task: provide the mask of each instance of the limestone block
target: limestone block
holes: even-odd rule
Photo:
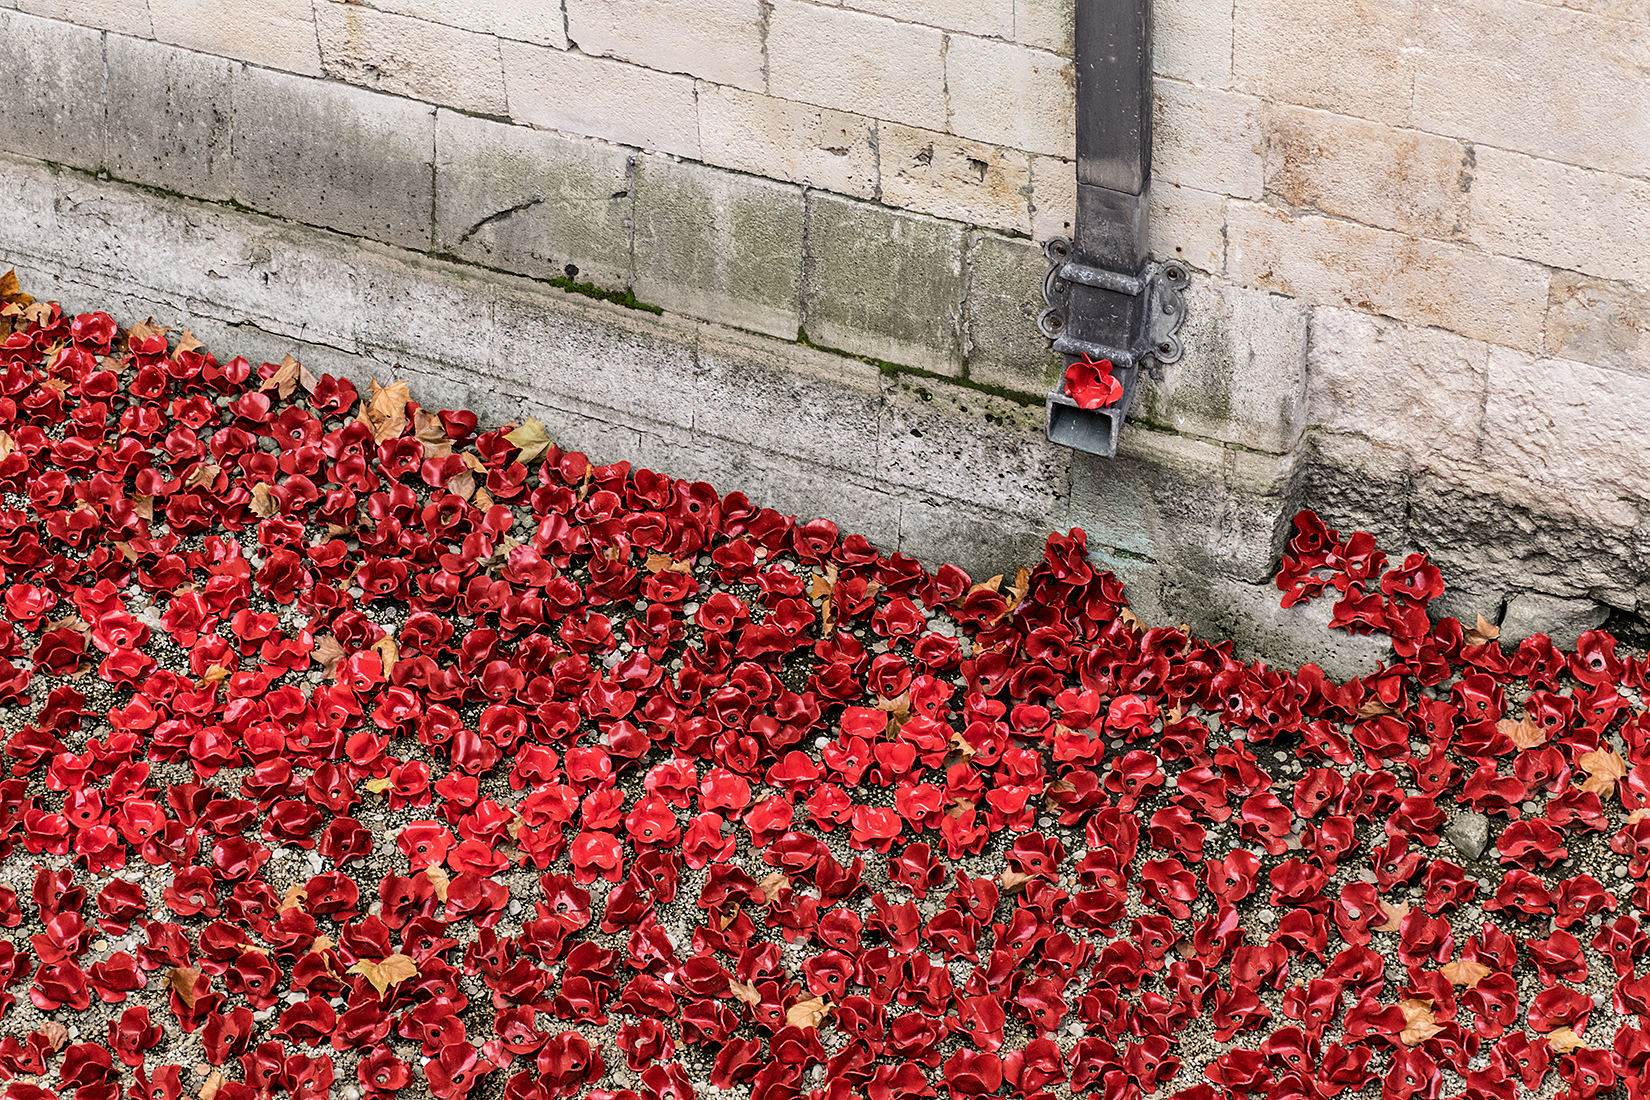
[[[1593,278],[1574,272],[1555,270],[1551,277],[1544,350],[1552,356],[1620,370],[1650,373],[1650,298],[1650,294],[1628,284]]]
[[[1055,157],[1036,156],[1031,159],[1031,210],[1032,238],[1040,244],[1055,236],[1072,237],[1076,206],[1076,170],[1074,161]]]
[[[621,423],[635,417],[691,429],[695,402],[693,364],[696,330],[694,321],[666,314],[662,317],[543,287],[500,288],[494,305],[495,329],[489,362],[482,369],[505,386],[531,400],[557,402],[562,408],[575,399]]]
[[[881,374],[875,367],[858,360],[766,339],[708,323],[700,325],[693,425],[695,432],[710,434],[737,446],[751,446],[790,456],[819,471],[845,471],[865,479],[876,476],[878,423],[882,401]],[[822,475],[818,471],[807,476],[816,482]]]
[[[1610,493],[1641,500],[1650,499],[1650,468],[1643,460],[1650,443],[1650,378],[1561,359],[1540,359],[1513,350],[1491,347],[1488,362],[1489,389],[1484,411],[1484,461],[1491,467],[1548,485]]]
[[[1412,0],[1376,0],[1327,8],[1313,0],[1236,0],[1233,11],[1233,84],[1236,89],[1273,100],[1400,124],[1408,118],[1414,64],[1404,47],[1419,40],[1420,5]],[[1449,54],[1439,53],[1440,60],[1447,64]]]
[[[235,74],[234,190],[237,201],[266,213],[408,247],[429,248],[431,233],[434,109],[423,104],[354,88],[246,66]]]
[[[873,198],[877,192],[877,123],[863,116],[702,82],[697,85],[699,133],[703,159],[710,164],[862,198]]]
[[[1361,529],[1375,535],[1377,545],[1391,555],[1412,544],[1407,520],[1412,486],[1412,459],[1398,447],[1373,443],[1362,436],[1329,432],[1314,428],[1304,432],[1297,454],[1286,513],[1289,519],[1304,508],[1314,511],[1332,528],[1346,535]]]
[[[1192,82],[1212,88],[1229,88],[1232,82],[1233,44],[1233,5],[1227,0],[1153,0],[1153,67],[1158,75]]]
[[[199,198],[221,200],[231,197],[231,84],[235,61],[114,34],[106,42],[108,97],[106,165],[112,176]]]
[[[916,23],[948,30],[1008,39],[1014,36],[1015,4],[1009,0],[844,0],[843,6],[885,16],[909,23]]]
[[[1020,151],[887,122],[878,125],[881,200],[889,205],[994,228],[1025,232],[1031,228],[1029,201],[1031,181],[1029,156]]]
[[[1202,272],[1219,273],[1224,272],[1227,244],[1226,219],[1227,196],[1154,180],[1151,195],[1150,233],[1153,255],[1159,259],[1177,259]]]
[[[153,27],[147,0],[15,0],[0,6],[15,8],[27,14],[75,23],[84,27],[110,31],[120,34],[146,38],[153,37]]]
[[[1029,46],[1051,51],[1068,57],[1074,54],[1074,34],[1075,0],[1014,0],[1014,40]]]
[[[390,363],[423,359],[438,371],[441,364],[486,371],[498,325],[495,304],[500,292],[519,288],[484,271],[373,244],[362,244],[355,266],[356,286],[363,309],[357,333],[363,348]],[[546,288],[544,294],[554,296],[556,305],[564,295]]]
[[[290,72],[314,76],[322,75],[312,0],[148,0],[155,38],[161,41]]]
[[[1309,379],[1308,422],[1329,431],[1360,435],[1374,443],[1399,448],[1421,459],[1470,460],[1478,456],[1487,381],[1487,346],[1440,330],[1416,328],[1342,309],[1322,308],[1315,312],[1308,361]]]
[[[487,114],[502,115],[507,111],[504,84],[497,39],[492,36],[378,11],[359,4],[327,0],[316,5],[316,27],[326,76],[380,91]]]
[[[1473,4],[1440,6],[1416,4],[1420,19],[1414,40],[1427,48],[1413,55],[1413,121],[1419,128],[1559,162],[1640,177],[1650,174],[1650,106],[1644,94],[1644,74],[1650,66],[1650,39],[1641,20],[1632,24],[1582,11],[1521,0],[1484,0]]]
[[[1228,204],[1228,269],[1233,279],[1318,303],[1382,314],[1415,324],[1440,327],[1479,340],[1492,341],[1532,351],[1539,347],[1546,303],[1547,272],[1530,263],[1489,255],[1471,248],[1394,233],[1316,215],[1291,216],[1283,211],[1235,200]]]
[[[1044,307],[1041,289],[1047,262],[1040,247],[1029,241],[976,231],[969,234],[967,359],[969,379],[1042,398],[1057,382],[1062,362],[1038,329],[1037,319]]]
[[[628,285],[630,275],[630,151],[592,139],[578,138],[442,111],[437,115],[435,248],[473,262],[537,278],[569,277],[612,289]]]
[[[620,62],[516,42],[501,42],[500,49],[511,118],[518,122],[590,136],[692,158],[699,156],[693,81],[690,77],[661,73]]]
[[[1466,231],[1476,152],[1456,140],[1328,112],[1271,104],[1263,112],[1266,141],[1266,192],[1291,206],[1308,208],[1381,228],[1443,240],[1460,239]]]
[[[637,161],[634,208],[634,290],[641,300],[672,310],[794,340],[801,321],[800,286],[802,276],[804,199],[800,187],[660,156],[644,156]]]
[[[931,570],[945,563],[958,564],[980,582],[998,574],[1011,581],[1021,567],[1032,568],[1040,562],[1050,524],[1043,515],[992,511],[964,502],[923,493],[920,486],[914,487],[920,495],[906,497],[901,503],[898,551],[918,559]]]
[[[1187,295],[1187,320],[1179,335],[1185,352],[1178,362],[1164,366],[1162,383],[1144,377],[1134,414],[1178,431],[1277,454],[1290,452],[1299,438],[1306,412],[1307,308],[1296,300],[1198,277]]]
[[[1048,442],[1041,434],[1042,406],[1027,406],[938,380],[894,376],[885,381],[877,457],[879,478],[893,484],[941,494],[1001,512],[1054,516],[1063,511],[1070,487],[1071,451]]]
[[[7,107],[0,114],[0,151],[90,170],[101,168],[104,153],[103,32],[0,9],[0,95]]]
[[[804,269],[803,322],[812,343],[894,363],[949,374],[960,371],[962,356],[962,308],[965,292],[963,267],[964,229],[960,224],[812,192],[807,195],[807,253]]]
[[[1511,594],[1534,589],[1563,598],[1589,598],[1631,609],[1650,607],[1650,587],[1644,583],[1650,559],[1650,528],[1644,527],[1650,508],[1612,493],[1567,486],[1560,491],[1536,487],[1518,473],[1487,469],[1437,473],[1417,472],[1411,497],[1410,522],[1413,544],[1427,550],[1452,589],[1478,595],[1473,600],[1449,600],[1434,613],[1451,614],[1470,623],[1480,611],[1492,620]]]
[[[956,35],[948,37],[945,54],[945,95],[950,114],[950,130],[962,136],[1042,154],[1071,158],[1075,156],[1075,74],[1070,60],[1057,54],[995,40]],[[922,124],[931,129],[942,129],[943,125]]]
[[[1541,633],[1548,635],[1559,648],[1573,650],[1580,634],[1601,626],[1608,617],[1609,608],[1592,600],[1565,599],[1534,592],[1524,592],[1513,597],[1508,603],[1500,623],[1500,640],[1504,646],[1510,646],[1534,634]]]
[[[1243,661],[1264,660],[1270,665],[1293,673],[1306,663],[1318,664],[1330,679],[1340,682],[1375,673],[1382,664],[1394,660],[1389,637],[1381,634],[1354,634],[1342,628],[1329,628],[1334,602],[1332,594],[1285,610],[1281,606],[1281,594],[1274,585],[1245,583],[1220,576],[1202,576],[1188,572],[1172,572],[1165,580],[1163,601],[1172,611],[1180,610],[1197,636],[1234,640],[1234,656]]]
[[[946,81],[942,33],[935,29],[839,8],[821,7],[795,0],[772,0],[767,37],[769,92],[780,97],[935,130],[947,130]]]
[[[514,40],[567,49],[565,23],[561,5],[535,0],[471,0],[459,6],[442,0],[371,0],[371,7],[377,10]]]
[[[1601,277],[1650,286],[1650,182],[1601,171],[1587,170],[1481,146],[1471,196],[1471,219],[1467,239],[1489,251]]]
[[[687,73],[712,82],[758,92],[764,91],[763,8],[758,0],[566,0],[568,39],[586,54],[610,57],[664,72]]]
[[[1262,195],[1264,174],[1260,102],[1251,96],[1208,89],[1161,78],[1155,81],[1152,173],[1155,179],[1242,198],[1257,199]]]

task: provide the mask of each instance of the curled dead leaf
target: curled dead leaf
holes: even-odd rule
[[[407,405],[410,398],[410,385],[405,382],[395,382],[387,386],[380,386],[375,379],[369,381],[370,389],[370,398],[361,408],[357,418],[371,429],[375,444],[399,436],[407,425]]]
[[[149,494],[132,498],[133,512],[146,521],[152,522],[154,518],[154,497]]]
[[[174,351],[174,355],[189,351],[196,351],[206,346],[193,335],[192,331],[185,329]]]
[[[447,492],[451,493],[467,501],[471,499],[477,491],[476,475],[466,470],[448,478],[446,485]]]
[[[47,1040],[52,1052],[61,1051],[67,1043],[70,1037],[66,1026],[58,1021],[48,1020],[36,1030]]]
[[[1500,634],[1499,627],[1488,622],[1480,612],[1477,617],[1477,622],[1475,626],[1465,631],[1464,638],[1466,644],[1475,646],[1484,645],[1499,638]]]
[[[1587,773],[1587,778],[1577,785],[1582,789],[1598,794],[1601,799],[1606,799],[1616,792],[1617,782],[1628,774],[1626,762],[1622,757],[1611,749],[1600,749],[1580,754],[1576,759],[1577,765]]]
[[[495,500],[484,487],[478,487],[470,499],[473,506],[479,511],[484,513],[494,506]]]
[[[307,892],[301,883],[293,883],[286,890],[278,906],[279,911],[297,908],[301,909],[307,898]]]
[[[1377,696],[1366,700],[1357,710],[1357,717],[1364,719],[1397,715],[1399,712],[1389,706]]]
[[[1127,628],[1136,633],[1143,633],[1148,629],[1148,625],[1130,608],[1126,606],[1119,609],[1119,618]]]
[[[16,451],[16,446],[15,441],[11,435],[3,431],[0,431],[0,458],[5,458]]]
[[[1402,920],[1409,912],[1411,908],[1408,903],[1390,903],[1381,899],[1378,904],[1386,919],[1383,923],[1374,926],[1374,931],[1395,932],[1400,930]]]
[[[791,888],[792,884],[791,879],[786,875],[780,872],[773,872],[764,877],[759,884],[768,903],[773,902],[783,890]]]
[[[186,967],[173,967],[168,971],[166,982],[169,989],[177,994],[180,1000],[187,1009],[193,1009],[199,994],[205,991],[203,987],[206,983],[200,981],[202,973],[198,968]]]
[[[1547,740],[1546,731],[1527,716],[1515,723],[1510,719],[1502,719],[1496,722],[1497,729],[1508,736],[1520,751],[1542,746]]]
[[[1459,959],[1440,967],[1440,973],[1454,985],[1474,989],[1478,983],[1493,972],[1489,967],[1475,960]]]
[[[1002,894],[1011,895],[1022,891],[1034,876],[1013,870],[1004,870],[998,879]]]
[[[398,646],[393,635],[388,635],[371,645],[371,649],[379,653],[382,661],[384,678],[389,680],[399,657]]]
[[[752,983],[737,981],[729,981],[729,996],[749,1005],[758,1005],[761,1001],[761,995]]]
[[[332,634],[320,634],[315,637],[311,656],[313,660],[329,678],[335,676],[336,668],[347,655],[341,643]]]
[[[803,1028],[816,1028],[829,1016],[832,1007],[830,1002],[821,996],[815,996],[796,1002],[786,1010],[787,1025]]]
[[[184,479],[184,488],[191,488],[203,486],[210,486],[222,472],[221,467],[211,463],[200,463],[195,466]]]
[[[1587,1045],[1579,1033],[1570,1027],[1562,1027],[1547,1034],[1546,1039],[1555,1052],[1561,1054],[1570,1053],[1578,1049],[1586,1049]]]
[[[388,777],[378,777],[367,780],[362,786],[365,791],[372,794],[381,794],[394,787],[394,781]]]
[[[1413,1047],[1439,1034],[1444,1029],[1437,1023],[1433,1008],[1433,1001],[1429,998],[1411,998],[1399,1002],[1399,1007],[1407,1024],[1398,1037],[1405,1045]]]
[[[416,976],[419,972],[415,961],[407,955],[396,953],[376,962],[363,959],[348,969],[348,973],[359,974],[365,977],[378,993],[383,994],[389,987]]]
[[[249,507],[253,514],[261,518],[270,518],[278,514],[281,508],[280,501],[275,497],[269,484],[261,481],[254,486]]]
[[[209,1073],[198,1092],[198,1100],[214,1100],[225,1082],[225,1078],[221,1072],[214,1069]]]
[[[450,885],[450,876],[443,866],[431,864],[424,869],[424,873],[432,884],[436,897],[444,904],[448,899],[448,893]]]
[[[645,571],[650,574],[665,572],[692,573],[692,564],[688,561],[678,561],[667,555],[654,552],[650,552],[645,560],[644,567]]]
[[[528,466],[543,456],[548,450],[552,442],[543,423],[537,419],[527,418],[522,424],[516,427],[505,436],[506,440],[519,449],[517,460]]]

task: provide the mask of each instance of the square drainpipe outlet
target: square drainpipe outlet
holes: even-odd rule
[[[1148,226],[1152,117],[1152,0],[1076,0],[1077,208],[1073,240],[1058,236],[1044,245],[1049,265],[1042,288],[1046,306],[1037,323],[1067,366],[1058,387],[1046,397],[1045,431],[1050,441],[1088,453],[1114,458],[1122,423],[1135,397],[1142,368],[1153,372],[1181,357],[1181,346],[1176,336],[1185,318],[1189,270],[1180,261],[1154,262],[1150,259]],[[1109,372],[1122,389],[1114,401],[1086,408],[1069,392],[1070,367],[1081,362]]]

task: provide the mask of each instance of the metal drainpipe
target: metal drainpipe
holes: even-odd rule
[[[1049,440],[1089,453],[1114,457],[1122,421],[1134,399],[1140,371],[1178,360],[1182,350],[1175,335],[1184,320],[1188,270],[1176,260],[1157,265],[1150,260],[1149,223],[1153,109],[1151,0],[1077,0],[1075,16],[1077,207],[1073,241],[1059,236],[1044,245],[1050,264],[1043,287],[1047,307],[1038,322],[1068,366],[1082,358],[1109,361],[1123,389],[1122,397],[1110,407],[1085,411],[1066,395],[1064,379],[1047,397],[1046,430]]]

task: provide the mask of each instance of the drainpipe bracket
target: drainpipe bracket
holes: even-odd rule
[[[1065,359],[1066,367],[1083,355],[1092,361],[1109,360],[1124,393],[1112,406],[1091,410],[1080,409],[1066,394],[1063,375],[1058,387],[1047,395],[1044,430],[1050,441],[1088,453],[1114,458],[1123,420],[1134,399],[1142,370],[1161,381],[1163,366],[1177,361],[1184,352],[1177,335],[1185,321],[1190,271],[1181,261],[1147,262],[1138,274],[1121,273],[1073,262],[1070,240],[1056,236],[1044,246],[1049,265],[1043,284],[1045,307],[1038,319],[1039,329]],[[1127,347],[1078,337],[1070,331],[1074,288],[1078,287],[1129,299],[1123,311],[1129,319]]]

